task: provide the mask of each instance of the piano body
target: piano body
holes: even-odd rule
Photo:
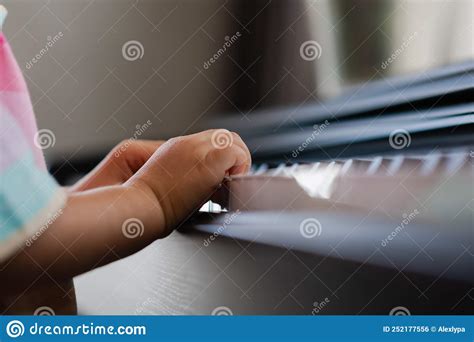
[[[473,259],[473,163],[474,63],[469,62],[414,76],[374,82],[350,91],[328,102],[291,108],[268,109],[259,114],[250,126],[239,118],[212,123],[214,127],[224,127],[240,132],[252,151],[255,165],[250,175],[228,178],[219,190],[226,203],[223,207],[209,203],[168,238],[156,242],[137,254],[77,278],[76,289],[80,312],[90,314],[304,314],[473,314],[474,286]]]

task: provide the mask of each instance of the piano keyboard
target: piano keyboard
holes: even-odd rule
[[[316,209],[338,210],[370,213],[378,212],[398,217],[417,210],[423,219],[437,222],[450,220],[455,216],[463,222],[472,225],[472,213],[468,210],[473,198],[473,180],[472,163],[474,156],[472,151],[463,150],[459,151],[435,152],[425,155],[406,155],[327,161],[308,164],[279,165],[273,166],[264,164],[252,169],[248,175],[229,178],[224,184],[226,208],[231,211],[258,211],[262,210],[283,211],[294,211]]]

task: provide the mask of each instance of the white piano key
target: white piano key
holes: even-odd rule
[[[336,162],[334,161],[333,161],[329,163],[326,168],[327,171],[333,170],[336,166]]]
[[[346,175],[349,170],[350,170],[353,163],[353,159],[350,159],[345,161],[341,169],[341,175]]]
[[[286,165],[284,164],[279,164],[278,167],[273,170],[272,169],[271,175],[274,176],[280,176],[285,174]]]
[[[456,172],[459,168],[463,166],[466,160],[466,154],[462,153],[455,153],[448,155],[446,169],[447,174],[452,174]]]
[[[296,163],[296,164],[291,165],[288,169],[289,174],[291,174],[298,168],[299,164]]]
[[[383,158],[384,157],[378,156],[373,159],[366,172],[367,175],[374,175],[379,169],[382,164]]]
[[[440,162],[442,158],[441,154],[437,152],[435,152],[424,157],[422,163],[422,165],[420,169],[420,174],[423,176],[427,176],[432,174],[436,169]]]
[[[314,163],[310,171],[312,173],[317,171],[321,164],[320,162],[315,162],[317,163]]]
[[[261,164],[254,173],[254,175],[261,175],[267,172],[268,168],[268,164]]]
[[[393,158],[389,166],[387,171],[387,175],[392,176],[394,176],[401,168],[405,159],[403,155],[398,155]]]

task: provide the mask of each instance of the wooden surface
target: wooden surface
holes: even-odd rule
[[[224,306],[230,309],[234,315],[253,314],[388,314],[393,307],[403,306],[413,314],[473,314],[473,300],[472,283],[461,282],[385,268],[364,263],[351,262],[337,257],[337,251],[332,258],[302,252],[219,236],[207,246],[204,242],[210,235],[202,231],[174,232],[170,237],[156,242],[137,254],[79,277],[75,279],[79,314],[210,314],[216,308]]]

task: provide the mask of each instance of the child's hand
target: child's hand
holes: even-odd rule
[[[124,183],[140,169],[153,154],[165,141],[137,140],[128,139],[123,141],[113,148],[99,165],[98,165],[87,175],[68,190],[73,191],[82,191],[110,185],[119,185]]]
[[[216,190],[226,175],[232,175],[245,173],[249,170],[251,163],[250,153],[246,145],[237,134],[222,129],[220,130],[210,130],[192,135],[179,137],[171,139],[161,146],[145,164],[127,183],[130,185],[152,193],[162,208],[165,221],[165,235],[171,232],[174,227],[205,203]]]
[[[123,150],[120,145],[82,182],[75,186],[76,190],[88,191],[70,191],[66,206],[57,218],[32,245],[0,265],[0,283],[5,291],[7,287],[20,292],[28,289],[32,281],[46,284],[52,279],[57,283],[140,250],[156,239],[167,235],[211,196],[227,174],[232,175],[247,172],[251,163],[249,150],[237,134],[224,130],[211,130],[200,133],[171,139],[165,143],[159,142],[135,142]],[[133,220],[140,228],[139,234],[129,235],[126,228],[128,220]]]

